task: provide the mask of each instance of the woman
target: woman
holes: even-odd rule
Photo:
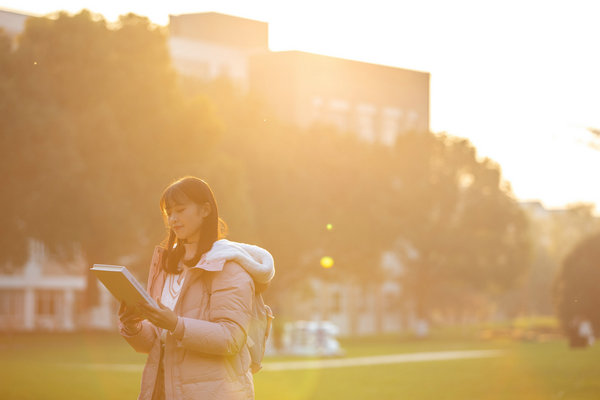
[[[254,399],[252,374],[249,370],[251,360],[246,339],[250,322],[252,305],[256,289],[265,288],[274,275],[273,259],[269,253],[260,247],[226,240],[220,226],[225,226],[219,215],[213,192],[203,180],[193,177],[184,177],[169,185],[162,194],[160,206],[169,228],[169,234],[164,247],[156,246],[148,277],[148,292],[158,302],[159,310],[146,306],[128,307],[123,303],[119,309],[120,333],[136,351],[149,354],[142,376],[140,399],[148,400],[167,399]]]

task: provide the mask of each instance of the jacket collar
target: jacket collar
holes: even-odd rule
[[[235,261],[251,275],[255,282],[265,284],[271,281],[275,273],[274,263],[272,255],[266,250],[260,247],[239,242],[230,241],[226,239],[221,239],[214,242],[210,250],[204,254],[199,261],[193,268],[197,268],[209,271],[219,271],[223,270],[224,265],[228,260]]]
[[[218,271],[222,271],[225,263],[227,260],[224,258],[220,258],[212,260],[206,260],[206,252],[194,267],[190,268],[196,268],[201,269],[212,272]]]

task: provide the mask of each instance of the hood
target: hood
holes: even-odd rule
[[[212,248],[201,257],[200,261],[192,268],[200,268],[209,271],[221,271],[226,261],[235,261],[249,273],[255,282],[262,284],[268,283],[272,280],[275,273],[274,262],[272,255],[266,250],[258,246],[232,241],[225,239],[221,239],[214,242]]]

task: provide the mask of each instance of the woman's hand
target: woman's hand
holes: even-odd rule
[[[139,331],[140,325],[144,318],[140,315],[140,311],[138,307],[131,307],[127,306],[124,302],[121,302],[119,307],[118,316],[120,320],[125,327],[126,331],[132,332]]]
[[[160,298],[156,299],[159,308],[158,310],[149,305],[143,304],[139,304],[141,315],[149,321],[154,325],[158,327],[172,331],[174,330],[177,324],[178,317],[173,311],[166,306],[161,303]]]

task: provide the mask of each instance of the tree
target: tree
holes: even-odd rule
[[[185,85],[190,94],[208,96],[215,104],[218,115],[223,119],[225,128],[214,150],[217,154],[226,154],[243,173],[246,191],[244,201],[250,214],[246,220],[253,223],[253,230],[244,232],[247,239],[264,245],[272,250],[277,261],[278,277],[273,284],[273,290],[285,290],[302,278],[311,275],[324,275],[330,278],[359,276],[370,279],[377,275],[373,260],[378,258],[383,245],[377,242],[373,232],[379,230],[373,218],[377,213],[374,202],[381,194],[372,190],[373,182],[383,178],[376,176],[373,168],[377,155],[376,147],[360,141],[352,134],[323,126],[302,129],[275,119],[256,96],[241,93],[231,82],[224,78],[209,82],[202,82],[186,76]],[[324,256],[331,256],[335,261],[335,268],[325,272],[318,261]]]
[[[461,303],[461,296],[477,293],[494,295],[515,285],[529,266],[529,239],[527,235],[527,219],[511,194],[509,185],[502,181],[499,167],[488,159],[478,160],[474,147],[465,139],[429,134],[409,134],[400,137],[396,144],[393,163],[394,167],[389,186],[393,188],[394,195],[389,197],[389,210],[396,216],[395,237],[400,239],[397,249],[403,258],[406,268],[403,282],[419,318],[429,319],[434,310],[451,310]]]
[[[186,82],[185,86],[212,98],[225,123],[225,130],[215,149],[230,154],[244,172],[256,240],[272,250],[277,261],[278,275],[271,289],[284,292],[309,276],[356,282],[363,285],[389,279],[379,265],[382,251],[394,248],[403,255],[407,270],[403,283],[422,314],[427,315],[436,309],[465,306],[475,297],[499,292],[515,285],[528,266],[528,250],[527,223],[507,184],[501,181],[499,168],[489,160],[478,160],[472,145],[463,139],[425,133],[401,135],[395,148],[359,140],[353,132],[342,132],[329,126],[315,125],[307,129],[288,126],[272,117],[268,109],[261,106],[259,99],[239,94],[231,83],[222,77],[214,82]],[[324,271],[318,261],[325,255],[334,259],[334,267]]]
[[[0,87],[10,100],[0,102],[0,166],[9,196],[2,196],[2,224],[7,233],[0,244],[3,261],[18,265],[25,253],[26,237],[41,239],[56,256],[68,258],[79,247],[89,262],[112,262],[127,256],[134,268],[146,267],[153,247],[164,234],[158,206],[159,193],[172,180],[182,175],[199,173],[206,166],[203,157],[213,145],[222,128],[209,101],[200,97],[188,98],[181,93],[168,53],[165,32],[145,18],[131,14],[120,17],[118,23],[109,27],[103,18],[85,10],[75,15],[60,13],[55,16],[28,19],[16,49],[8,54],[8,60],[2,65],[9,73],[0,77]]]
[[[563,262],[554,282],[554,297],[558,317],[565,332],[570,336],[576,335],[577,326],[573,323],[577,320],[588,320],[592,324],[594,332],[600,332],[600,294],[598,290],[600,283],[600,233],[596,233],[580,241],[566,257]]]
[[[506,315],[514,317],[519,314],[536,315],[551,315],[554,311],[554,302],[552,288],[555,277],[562,261],[565,257],[581,239],[599,230],[600,226],[600,220],[593,215],[594,206],[590,204],[572,204],[563,209],[545,209],[540,202],[528,202],[520,205],[526,212],[529,223],[529,235],[533,243],[532,250],[532,263],[522,285],[506,294],[500,306]]]
[[[465,140],[426,133],[402,135],[394,148],[362,141],[352,133],[317,125],[305,130],[274,119],[256,96],[239,94],[225,79],[182,86],[170,64],[164,32],[144,18],[133,15],[123,16],[115,26],[109,27],[103,18],[85,11],[73,16],[62,13],[54,17],[30,19],[15,51],[3,51],[0,66],[9,72],[0,77],[0,88],[10,101],[0,101],[0,169],[12,194],[1,199],[5,211],[0,222],[10,233],[0,243],[4,259],[15,258],[17,245],[29,235],[42,240],[56,253],[70,254],[69,243],[80,246],[89,261],[100,262],[143,253],[127,265],[145,269],[152,248],[164,234],[158,215],[158,193],[172,179],[188,173],[206,178],[215,190],[222,216],[231,224],[231,239],[257,243],[272,250],[279,274],[270,293],[284,291],[311,274],[326,279],[350,279],[360,283],[379,282],[387,277],[379,268],[381,251],[395,247],[404,256],[407,270],[404,282],[422,317],[455,301],[464,291],[495,291],[512,285],[525,267],[524,222],[506,185],[501,182],[499,168],[488,160],[477,160],[473,147]],[[318,261],[325,255],[334,258],[334,268],[323,270]]]

